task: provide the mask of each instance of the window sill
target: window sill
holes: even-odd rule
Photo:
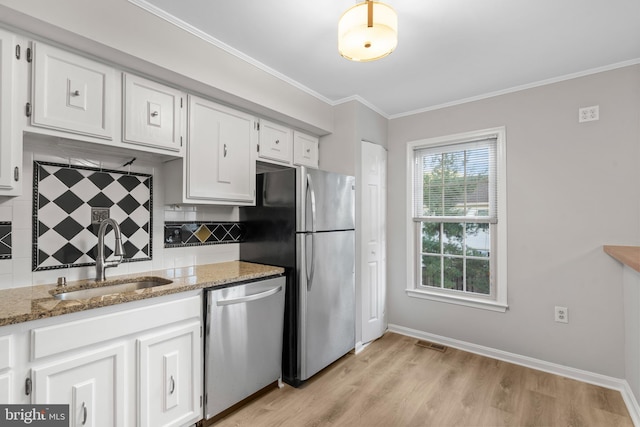
[[[411,297],[459,305],[481,309],[498,312],[506,312],[508,305],[500,302],[475,298],[451,295],[446,295],[413,289],[406,289],[407,295]]]

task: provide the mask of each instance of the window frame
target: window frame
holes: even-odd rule
[[[406,217],[407,255],[407,285],[406,292],[408,296],[500,312],[504,312],[508,309],[507,296],[507,220],[506,197],[506,131],[505,126],[444,136],[417,140],[408,142],[406,155],[407,167],[406,187],[407,191]],[[496,294],[490,296],[454,290],[427,287],[419,284],[418,275],[421,270],[421,240],[420,227],[422,222],[414,221],[414,176],[415,172],[414,153],[417,149],[442,146],[446,147],[496,136],[496,168],[497,190],[496,210],[498,221],[490,226],[492,253],[490,257],[492,288]]]

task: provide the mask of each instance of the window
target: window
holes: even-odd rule
[[[407,154],[410,167],[408,185],[412,194],[408,217],[409,265],[409,283],[408,294],[412,296],[500,311],[507,309],[506,268],[506,201],[505,128],[487,130],[410,142]]]

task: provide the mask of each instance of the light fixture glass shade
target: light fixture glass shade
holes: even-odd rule
[[[339,21],[338,28],[338,45],[339,53],[344,57],[353,61],[373,61],[389,55],[397,46],[397,15],[394,9],[388,5],[377,1],[365,1],[354,6],[345,11]]]

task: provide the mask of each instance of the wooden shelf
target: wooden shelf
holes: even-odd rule
[[[604,251],[611,256],[625,265],[639,272],[640,272],[640,246],[621,246],[605,245],[603,247]]]

